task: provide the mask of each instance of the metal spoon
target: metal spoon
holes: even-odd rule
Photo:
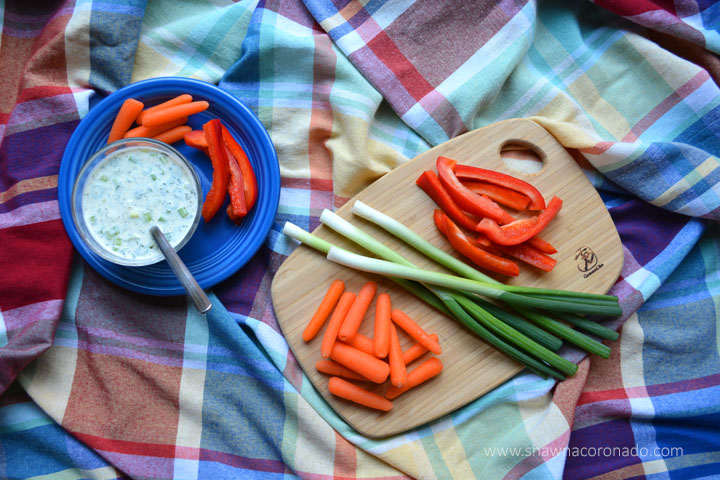
[[[162,232],[157,226],[153,226],[150,230],[151,234],[155,240],[168,263],[183,287],[191,299],[198,312],[202,314],[207,312],[211,309],[212,304],[202,288],[199,285],[191,273],[172,247]]]

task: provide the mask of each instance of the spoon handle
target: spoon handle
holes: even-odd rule
[[[211,309],[212,304],[202,288],[199,285],[191,273],[171,246],[162,232],[157,226],[153,226],[150,231],[165,258],[181,284],[191,299],[195,307],[199,313],[205,313]]]

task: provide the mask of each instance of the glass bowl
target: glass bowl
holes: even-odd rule
[[[186,158],[170,145],[150,138],[127,138],[111,143],[92,155],[79,172],[74,184],[71,196],[71,208],[72,218],[81,239],[94,254],[117,265],[136,267],[154,264],[165,259],[149,233],[151,226],[158,225],[175,250],[180,250],[191,238],[200,222],[202,205],[202,190],[199,176]],[[101,168],[120,168],[123,161],[131,168],[125,170],[125,175],[99,174]],[[107,201],[107,215],[95,215],[93,203]],[[195,202],[197,207],[188,209],[181,203],[178,209],[178,196],[184,197],[190,206]],[[121,233],[128,234],[135,229],[139,232],[124,240]],[[136,249],[130,253],[123,252],[131,245]],[[149,158],[128,155],[136,153],[142,155],[147,154]],[[171,228],[174,222],[180,223],[177,229]],[[169,219],[162,217],[165,211]],[[127,160],[137,165],[128,165]]]

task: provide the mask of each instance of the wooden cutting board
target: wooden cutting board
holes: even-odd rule
[[[523,367],[497,351],[465,329],[390,282],[378,276],[355,271],[328,261],[321,253],[300,245],[283,263],[274,278],[271,291],[278,322],[295,356],[315,387],[341,417],[362,434],[373,437],[389,436],[428,422],[469,403],[521,371]],[[556,194],[564,201],[562,210],[541,235],[559,250],[553,256],[559,261],[551,273],[543,273],[520,263],[521,274],[507,283],[600,293],[606,293],[618,277],[623,261],[621,242],[610,216],[598,194],[571,156],[545,129],[532,121],[512,119],[469,132],[422,154],[380,178],[335,212],[390,246],[419,266],[440,271],[445,270],[350,211],[353,201],[358,199],[402,222],[435,245],[450,251],[449,245],[434,226],[432,215],[435,204],[414,182],[424,170],[435,169],[436,158],[441,155],[463,163],[501,171],[523,178],[537,187],[547,200]],[[328,377],[317,372],[314,366],[318,358],[323,330],[309,344],[302,341],[302,331],[319,304],[331,282],[342,278],[347,289],[356,293],[365,282],[371,279],[378,282],[378,292],[389,292],[395,308],[404,310],[429,332],[439,334],[442,349],[443,372],[437,377],[395,399],[393,410],[384,414],[332,396],[327,390]],[[537,173],[524,174],[507,167],[501,157],[500,151],[508,144],[530,147],[543,159],[543,168]],[[313,232],[319,236],[353,251],[362,251],[322,224]],[[374,304],[366,315],[359,332],[372,337]],[[412,343],[401,330],[403,349]],[[386,386],[375,386],[375,391],[382,394]]]

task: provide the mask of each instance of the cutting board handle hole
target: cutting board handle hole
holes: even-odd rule
[[[500,155],[503,162],[506,167],[512,170],[520,173],[531,174],[538,173],[544,166],[545,155],[533,145],[526,142],[515,140],[510,140],[502,145],[500,149]]]

